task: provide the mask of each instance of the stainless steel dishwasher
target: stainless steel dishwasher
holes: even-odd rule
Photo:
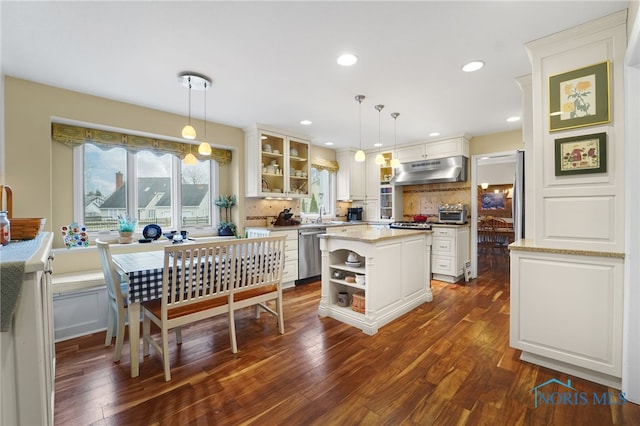
[[[303,284],[305,280],[321,276],[321,255],[318,235],[326,233],[326,227],[307,227],[299,230],[298,259],[298,272],[299,278],[295,284]]]

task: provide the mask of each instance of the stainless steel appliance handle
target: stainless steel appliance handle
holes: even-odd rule
[[[324,231],[318,231],[312,232],[314,231],[306,232],[300,232],[299,234],[300,236],[304,236],[317,235],[326,233],[326,231],[322,230]]]

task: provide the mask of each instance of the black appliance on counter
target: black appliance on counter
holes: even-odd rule
[[[353,208],[348,208],[347,215],[347,221],[362,221],[362,217],[363,209],[362,207],[357,207]]]

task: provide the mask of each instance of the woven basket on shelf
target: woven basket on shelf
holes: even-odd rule
[[[352,310],[361,313],[365,313],[365,293],[363,292],[357,292],[352,295]]]
[[[6,185],[0,185],[0,211],[2,208],[2,201],[3,193],[6,193],[6,208],[8,217],[10,222],[11,240],[25,240],[34,239],[44,228],[46,222],[46,218],[12,218],[12,191],[10,186]]]

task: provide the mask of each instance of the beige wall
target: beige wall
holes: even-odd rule
[[[11,185],[14,191],[14,217],[47,217],[47,230],[58,231],[62,225],[69,224],[73,219],[73,172],[72,149],[51,140],[51,122],[56,117],[96,125],[169,137],[178,138],[186,117],[66,90],[10,77],[5,77],[5,183]],[[239,203],[233,218],[237,222],[244,207],[244,133],[241,129],[210,122],[207,128],[208,138],[218,146],[233,149],[233,159],[231,164],[220,167],[220,192],[238,194]],[[61,237],[54,240],[54,247],[62,247]]]
[[[475,137],[470,140],[470,156],[498,152],[508,151],[512,151],[525,148],[524,147],[522,136],[522,129],[512,131],[492,134]]]

